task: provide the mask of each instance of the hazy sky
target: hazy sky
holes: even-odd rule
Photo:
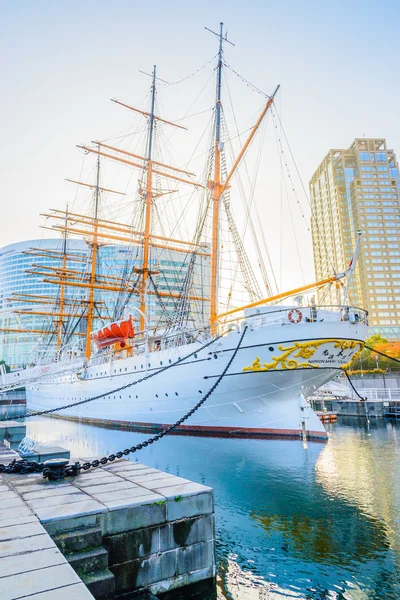
[[[386,136],[389,145],[400,153],[400,91],[398,58],[400,54],[399,18],[400,3],[383,4],[366,0],[328,2],[288,0],[282,3],[248,0],[185,2],[180,1],[74,0],[0,0],[1,96],[0,197],[1,201],[0,246],[23,239],[41,237],[39,213],[51,206],[62,207],[73,192],[64,181],[65,177],[78,175],[82,159],[74,145],[129,126],[128,115],[120,113],[109,101],[110,97],[126,98],[149,84],[137,69],[149,71],[154,63],[158,63],[160,77],[173,82],[202,65],[216,54],[215,39],[204,30],[204,25],[216,30],[220,21],[224,21],[236,48],[226,46],[226,60],[239,72],[262,89],[270,92],[278,82],[283,87],[279,101],[284,125],[303,179],[307,185],[311,175],[329,148],[349,146],[355,137]],[[313,269],[308,236],[304,225],[299,224],[301,252],[305,263],[306,280],[313,277]],[[274,202],[264,208],[266,221],[274,220]],[[294,244],[289,236],[285,242],[291,252]],[[298,211],[293,213],[296,220],[302,219]]]

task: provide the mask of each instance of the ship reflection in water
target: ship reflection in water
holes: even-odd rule
[[[300,442],[284,440],[219,439],[172,436],[142,451],[136,458],[147,464],[214,487],[216,500],[217,554],[219,567],[217,593],[218,599],[247,600],[282,598],[333,599],[400,599],[400,537],[399,533],[400,517],[400,425],[376,421],[367,429],[365,421],[352,419],[332,426],[328,444],[311,443],[306,451]],[[123,449],[144,438],[142,434],[101,428],[57,419],[42,418],[29,421],[27,435],[42,441],[56,441],[69,448],[76,457],[101,455]]]

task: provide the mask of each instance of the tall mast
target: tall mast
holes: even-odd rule
[[[62,274],[61,278],[59,310],[59,317],[57,325],[57,336],[56,349],[57,353],[60,350],[62,337],[63,327],[63,318],[65,299],[65,290],[64,279],[63,274],[64,276],[66,272],[67,256],[67,236],[68,214],[68,203],[66,208],[65,223],[65,227],[63,241],[63,247],[62,254],[63,252],[62,270]]]
[[[151,225],[151,215],[153,194],[152,183],[152,170],[153,166],[152,159],[152,152],[154,125],[155,95],[156,89],[155,85],[156,77],[156,67],[154,64],[152,77],[151,100],[151,109],[149,117],[148,147],[147,162],[147,178],[146,195],[145,218],[144,243],[143,250],[143,260],[142,267],[143,273],[142,277],[141,304],[140,308],[141,312],[140,325],[140,330],[143,331],[145,327],[146,317],[146,306],[147,282],[149,271],[149,244]]]
[[[211,262],[211,282],[210,305],[210,320],[212,331],[214,333],[217,314],[218,277],[219,223],[219,202],[221,195],[221,148],[220,144],[221,140],[221,93],[222,71],[223,37],[223,22],[220,23],[218,60],[217,73],[216,107],[214,162],[214,178],[211,184],[213,196],[212,225]]]
[[[95,205],[93,225],[94,225],[92,250],[91,259],[91,263],[90,286],[88,307],[87,320],[86,343],[85,354],[87,359],[90,359],[91,349],[91,334],[93,326],[94,303],[95,285],[97,264],[98,244],[98,213],[100,189],[99,190],[100,176],[100,156],[98,156],[97,163],[96,188],[95,189]]]

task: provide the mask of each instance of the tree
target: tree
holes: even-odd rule
[[[366,345],[374,349],[364,348],[360,355],[351,363],[350,370],[366,370],[371,371],[377,368],[384,370],[396,370],[400,369],[400,364],[373,351],[375,350],[394,358],[400,360],[400,342],[389,342],[379,334],[377,334],[370,337],[366,340]]]
[[[5,362],[4,360],[0,360],[0,366],[3,365],[5,366],[5,369],[6,373],[10,373],[11,369],[10,368]]]

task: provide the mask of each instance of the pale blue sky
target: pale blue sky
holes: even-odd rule
[[[280,102],[284,125],[305,184],[329,148],[348,146],[355,137],[385,136],[390,146],[400,154],[400,125],[398,117],[400,90],[398,73],[400,4],[356,0],[352,2],[288,1],[279,3],[254,1],[161,2],[86,0],[20,0],[16,2],[0,0],[1,95],[0,100],[1,137],[0,156],[1,165],[0,196],[1,200],[0,245],[41,236],[39,214],[51,206],[61,207],[73,192],[62,179],[79,174],[81,157],[75,149],[77,143],[105,136],[129,126],[129,120],[108,101],[112,97],[126,98],[149,85],[137,69],[150,70],[154,63],[158,64],[160,76],[170,81],[178,79],[202,65],[216,53],[215,40],[204,29],[204,25],[215,30],[222,19],[236,48],[226,46],[226,60],[239,72],[262,89],[270,92],[278,82],[282,87]],[[308,280],[314,273],[305,228],[300,238]],[[269,220],[271,214],[266,206],[265,215]]]

